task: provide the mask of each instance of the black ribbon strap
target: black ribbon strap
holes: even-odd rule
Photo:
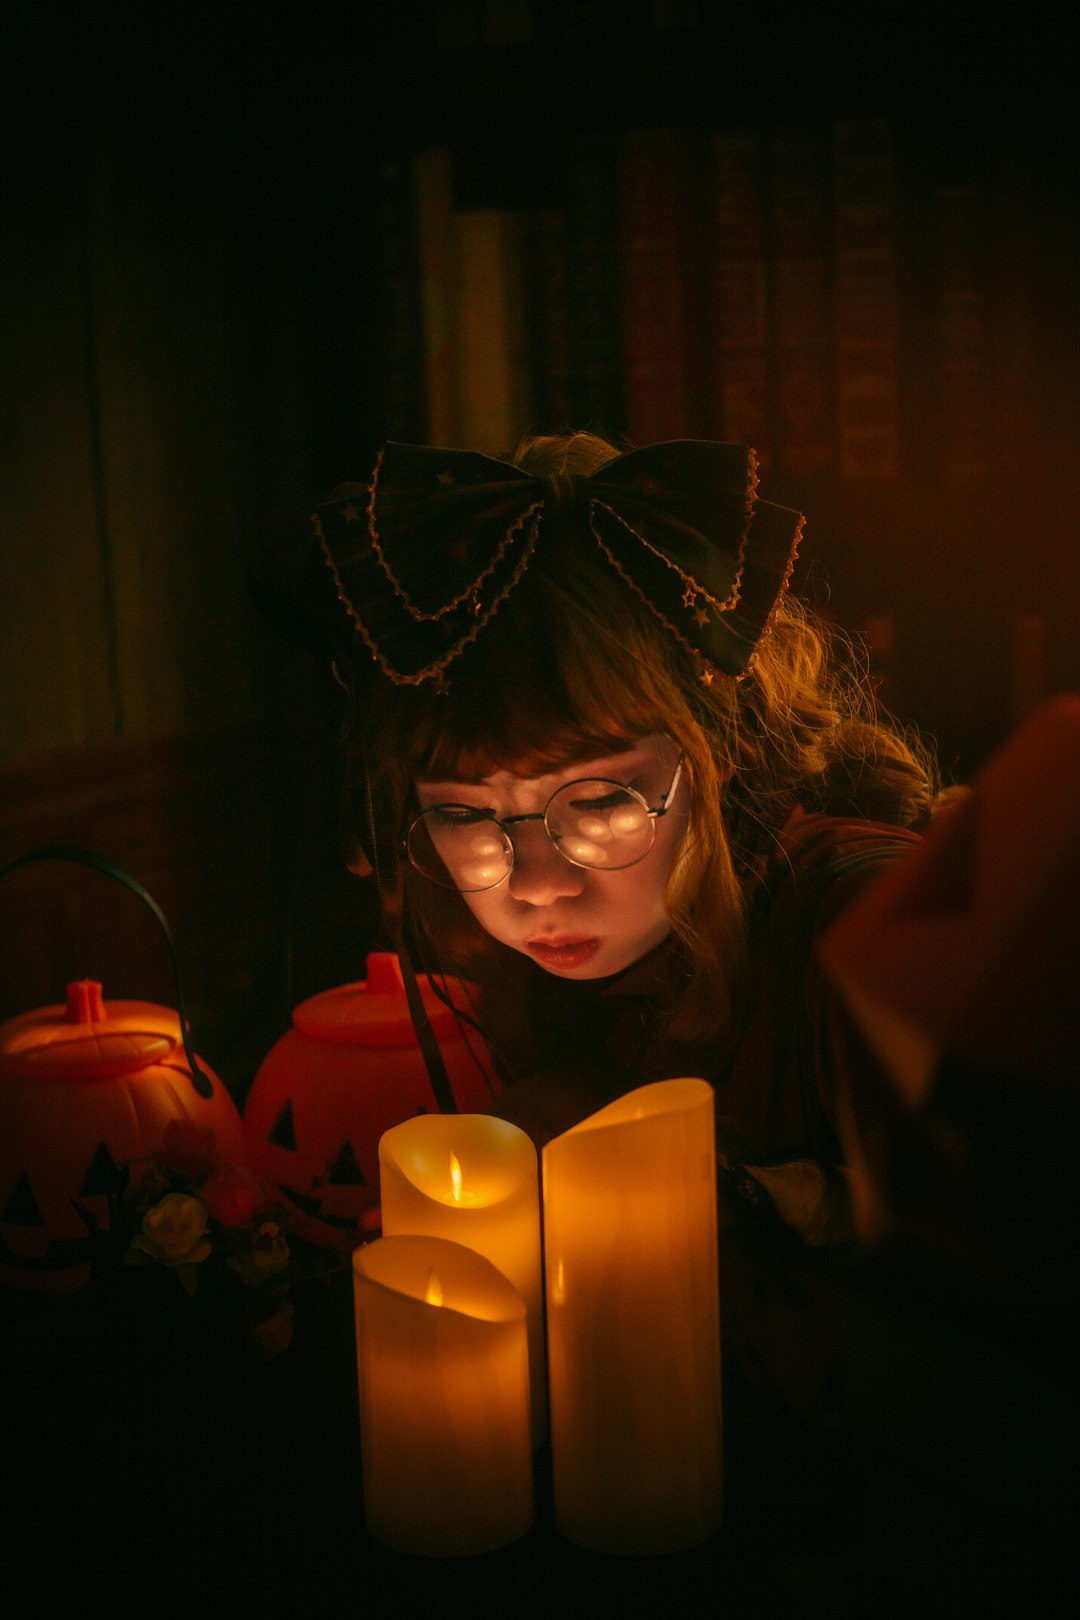
[[[41,847],[25,853],[0,869],[0,879],[19,866],[42,860],[62,860],[85,866],[124,885],[144,903],[159,924],[167,946],[176,990],[176,1003],[182,1041],[194,1090],[202,1097],[208,1099],[213,1096],[213,1083],[199,1065],[194,1052],[184,1002],[178,957],[172,933],[160,906],[139,882],[106,857],[78,847],[62,845]]]
[[[399,888],[396,898],[400,902],[400,873],[393,853],[382,847],[373,801],[370,775],[365,767],[364,774],[365,797],[370,839],[369,853],[379,892],[383,915],[400,965],[410,1015],[435,1099],[442,1114],[453,1114],[459,1112],[444,1060],[422,997],[403,926],[393,920],[401,915],[401,906],[394,904],[389,885],[396,883]]]

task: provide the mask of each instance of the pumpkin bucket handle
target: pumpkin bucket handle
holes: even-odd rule
[[[161,927],[169,954],[176,991],[176,1003],[182,1040],[193,1087],[199,1095],[207,1099],[213,1097],[213,1084],[196,1060],[192,1045],[189,1025],[184,1005],[179,963],[173,936],[163,912],[155,900],[139,882],[106,857],[78,847],[62,845],[43,847],[26,852],[0,869],[0,879],[18,866],[41,860],[63,860],[88,867],[122,884],[143,901]]]

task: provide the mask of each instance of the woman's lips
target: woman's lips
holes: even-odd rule
[[[556,940],[535,939],[526,941],[526,948],[543,967],[568,970],[579,968],[589,962],[600,951],[601,941],[597,938],[565,938]]]

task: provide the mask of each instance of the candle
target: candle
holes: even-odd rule
[[[665,1081],[636,1089],[547,1144],[542,1152],[550,1413],[556,1520],[566,1538],[590,1550],[617,1554],[658,1554],[693,1546],[716,1532],[722,1519],[722,1435],[713,1092],[705,1081],[691,1078]]]
[[[383,1133],[379,1147],[381,1215],[383,1235],[426,1234],[457,1242],[484,1256],[504,1274],[526,1301],[534,1443],[540,1445],[546,1434],[546,1386],[541,1269],[538,1164],[535,1146],[526,1134],[508,1122],[485,1115],[420,1115]]]
[[[529,1420],[528,1357],[524,1302],[506,1278],[485,1258],[447,1240],[420,1236],[384,1237],[354,1251],[353,1264],[365,1519],[371,1537],[396,1551],[433,1556],[455,1556],[484,1552],[515,1540],[530,1527],[533,1511],[532,1460]]]

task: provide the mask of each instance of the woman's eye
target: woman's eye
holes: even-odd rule
[[[616,809],[627,802],[628,794],[627,789],[612,786],[600,791],[575,795],[570,805],[574,810],[586,812],[601,813]]]
[[[429,808],[424,814],[433,825],[450,828],[467,827],[494,820],[494,815],[492,811],[479,808],[459,805],[446,805]]]

